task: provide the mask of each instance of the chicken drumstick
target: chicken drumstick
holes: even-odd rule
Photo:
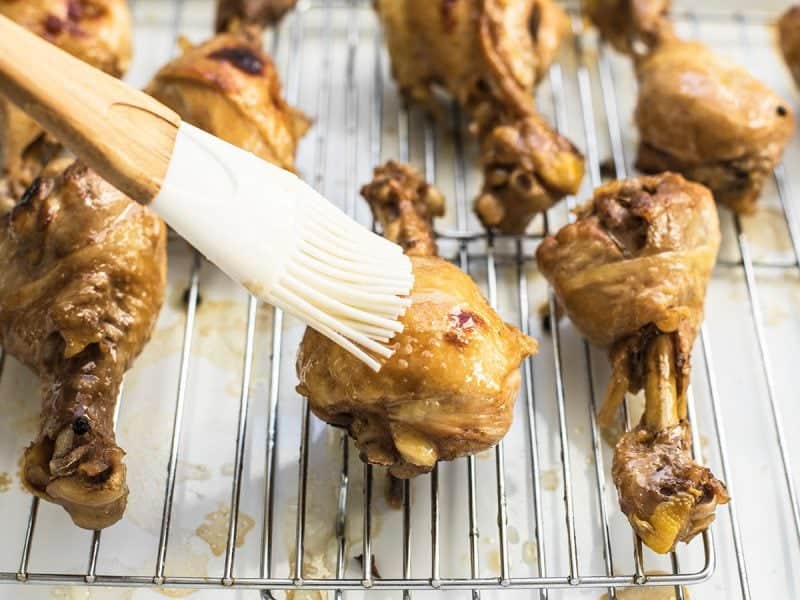
[[[535,110],[533,90],[555,57],[562,37],[569,31],[569,19],[553,0],[525,0],[510,3],[499,0],[469,0],[461,2],[420,0],[377,0],[375,5],[384,28],[391,57],[393,74],[406,100],[435,108],[434,86],[444,87],[468,113],[472,130],[481,142],[481,163],[484,170],[484,186],[474,208],[485,226],[509,233],[523,232],[532,218],[578,188],[583,175],[583,158],[572,144],[553,130]]]
[[[620,50],[633,56],[639,88],[635,119],[640,135],[636,167],[646,173],[675,171],[710,188],[718,202],[738,213],[753,213],[765,182],[779,161],[793,133],[795,123],[789,104],[742,68],[720,57],[703,44],[681,40],[674,33],[668,14],[669,2],[664,0],[586,0],[584,6],[602,34]]]
[[[246,29],[239,29],[232,32],[219,34],[206,42],[195,46],[183,40],[183,54],[160,69],[146,89],[148,93],[174,110],[186,121],[285,169],[295,171],[295,155],[297,144],[310,125],[308,118],[284,100],[278,75],[272,60],[263,50],[260,40],[254,33]]]
[[[166,231],[161,219],[126,197],[78,162],[57,176],[45,175],[35,181],[17,206],[0,220],[0,255],[4,266],[0,279],[0,343],[7,352],[37,372],[41,378],[42,404],[39,436],[25,451],[22,466],[22,482],[33,494],[64,507],[78,526],[90,529],[104,528],[118,521],[126,507],[127,491],[123,450],[117,446],[113,427],[114,408],[124,374],[149,338],[162,304],[166,279]]]
[[[430,220],[443,212],[443,198],[408,165],[391,162],[376,169],[373,181],[361,190],[388,238],[402,245],[412,261],[415,278],[411,304],[402,319],[405,329],[392,340],[399,348],[377,374],[314,330],[307,329],[297,357],[298,391],[308,398],[312,412],[332,425],[348,428],[365,462],[387,466],[394,477],[408,478],[430,471],[438,460],[451,460],[492,447],[504,436],[511,424],[515,398],[520,382],[519,366],[522,360],[536,352],[536,342],[502,320],[484,298],[474,280],[447,261],[438,258]]]
[[[596,189],[593,200],[578,209],[577,220],[541,242],[536,260],[570,319],[591,343],[609,348],[613,371],[599,419],[601,425],[610,426],[626,393],[644,391],[646,406],[641,424],[616,443],[613,473],[623,511],[643,541],[656,552],[669,552],[678,541],[687,541],[713,521],[715,506],[729,500],[724,487],[709,471],[692,461],[690,427],[687,421],[686,397],[690,368],[690,351],[703,317],[704,296],[720,243],[718,219],[712,196],[706,188],[668,172],[662,175],[609,183]]]

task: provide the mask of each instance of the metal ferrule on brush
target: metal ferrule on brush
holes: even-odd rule
[[[399,319],[409,305],[413,279],[411,263],[399,247],[358,224],[295,175],[189,125],[181,123],[165,181],[151,206],[188,241],[204,250],[208,259],[255,295],[297,317],[377,370],[394,351],[388,342],[404,328]],[[253,215],[244,228],[241,223],[241,214]]]

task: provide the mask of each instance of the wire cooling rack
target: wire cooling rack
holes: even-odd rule
[[[401,106],[392,83],[379,29],[367,2],[305,1],[265,40],[282,73],[286,98],[312,114],[316,123],[300,151],[300,173],[354,216],[368,223],[368,210],[357,196],[358,185],[368,180],[371,167],[390,157],[416,163],[449,197],[448,217],[438,227],[442,253],[476,278],[503,316],[540,340],[540,355],[522,364],[523,381],[512,432],[492,453],[439,465],[430,475],[402,483],[394,493],[402,506],[392,511],[384,498],[385,474],[359,462],[348,438],[321,425],[293,390],[293,354],[300,328],[280,312],[247,297],[236,391],[238,406],[222,450],[213,434],[192,427],[205,410],[203,384],[192,383],[206,367],[198,351],[213,270],[178,240],[171,240],[170,290],[182,298],[173,365],[158,402],[166,426],[155,444],[152,491],[160,493],[148,514],[155,526],[136,528],[129,518],[106,532],[94,532],[85,543],[53,534],[70,527],[60,510],[33,499],[0,540],[0,583],[149,587],[258,589],[266,598],[285,590],[333,590],[337,597],[363,590],[399,590],[405,598],[420,590],[461,590],[478,597],[483,589],[536,589],[541,598],[558,589],[604,588],[611,599],[621,587],[670,585],[684,599],[683,586],[718,580],[722,598],[751,598],[766,578],[792,597],[792,565],[800,540],[800,511],[791,458],[793,441],[784,431],[797,420],[790,402],[792,373],[783,357],[770,361],[774,327],[762,299],[773,297],[772,278],[796,287],[800,241],[785,167],[779,167],[762,203],[770,220],[768,244],[751,244],[750,236],[766,224],[723,214],[725,241],[709,297],[709,322],[702,327],[694,359],[694,382],[689,407],[697,450],[728,484],[733,502],[719,509],[717,523],[696,540],[665,558],[652,554],[635,539],[618,508],[609,475],[610,454],[593,417],[607,377],[604,355],[585,344],[567,322],[545,330],[536,314],[539,303],[554,305],[534,267],[533,250],[543,235],[566,222],[573,197],[537,221],[530,235],[487,237],[469,208],[478,183],[474,147],[456,107],[437,121]],[[600,45],[573,11],[574,38],[539,90],[539,109],[585,151],[588,169],[581,199],[605,178],[629,176],[634,137],[628,115],[635,96],[629,64]],[[160,2],[135,1],[138,56],[130,79],[139,86],[170,56],[178,33],[202,40],[210,31],[212,2]],[[763,37],[767,16],[756,12],[722,14],[700,9],[675,15],[682,32],[710,42],[783,76]],[[215,573],[197,573],[183,562],[170,569],[171,557],[190,529],[181,521],[206,496],[227,501]],[[188,494],[182,470],[197,441],[211,455],[233,450],[233,461],[212,492]],[[756,404],[762,421],[746,424],[772,466],[737,477],[743,441],[732,442],[725,429],[748,402]],[[747,541],[754,523],[786,559],[783,570]],[[67,547],[73,567],[62,569],[42,558],[33,565],[36,548]],[[241,548],[243,502],[258,509],[257,530]],[[121,402],[120,428],[124,428],[130,405],[146,401],[128,378]],[[149,558],[135,568],[116,558],[141,545]],[[330,532],[322,568],[314,553],[320,527]],[[146,443],[135,437],[124,442],[131,464]],[[743,484],[751,478],[764,488],[763,505],[749,501],[754,492]],[[726,360],[748,343],[746,367]],[[781,344],[798,331],[796,320],[778,332]],[[318,495],[317,482],[332,479],[328,495]],[[636,405],[626,407],[626,420],[633,422]],[[319,525],[319,509],[326,515],[328,525]],[[138,491],[132,482],[132,512]],[[727,311],[728,301],[744,312]],[[739,286],[747,296],[732,298]]]

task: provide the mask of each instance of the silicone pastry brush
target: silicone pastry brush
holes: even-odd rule
[[[394,352],[389,342],[403,327],[399,319],[409,304],[413,280],[411,263],[400,247],[362,227],[293,174],[181,121],[178,115],[149,96],[67,54],[0,15],[0,90],[102,177],[136,201],[151,208],[207,258],[258,297],[291,313],[376,369]]]

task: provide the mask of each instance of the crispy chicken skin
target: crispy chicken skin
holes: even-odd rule
[[[684,180],[679,174],[665,174],[609,183],[597,189],[592,200],[577,210],[577,220],[541,242],[536,260],[570,319],[591,343],[608,348],[613,371],[599,419],[603,426],[611,426],[626,392],[645,392],[646,410],[641,424],[617,443],[613,471],[622,509],[643,541],[656,552],[668,552],[679,541],[687,541],[713,520],[715,506],[728,500],[724,486],[691,458],[690,426],[686,419],[686,397],[690,368],[690,352],[702,319],[706,287],[717,256],[720,240],[718,217],[711,193],[704,186]]]
[[[275,24],[280,21],[285,14],[294,8],[298,0],[218,0],[216,18],[216,32],[223,32],[229,30],[232,25],[234,26],[238,23],[246,25],[253,25],[261,28]]]
[[[779,161],[794,131],[795,122],[790,105],[742,68],[719,57],[702,44],[673,40],[660,46],[639,61],[636,67],[640,90],[634,118],[640,132],[640,145],[636,165],[642,172],[655,173],[670,170],[680,172],[690,179],[709,186],[717,201],[738,213],[753,213],[765,181]]]
[[[786,63],[796,83],[800,86],[800,5],[793,5],[781,17],[777,22],[778,38],[779,47],[784,57]]]
[[[330,424],[347,428],[365,462],[386,466],[394,477],[408,478],[430,471],[438,460],[450,460],[492,447],[503,437],[511,425],[514,402],[520,381],[519,366],[522,360],[536,352],[537,343],[500,319],[470,277],[445,260],[436,257],[430,226],[432,217],[441,213],[442,197],[408,165],[392,162],[376,169],[374,181],[361,189],[389,239],[401,243],[412,260],[415,279],[411,305],[403,318],[404,330],[393,339],[398,349],[377,373],[317,332],[307,328],[297,358],[298,392],[307,397],[313,413]]]
[[[635,120],[640,136],[636,168],[651,175],[671,170],[710,188],[716,200],[737,213],[750,213],[754,211],[765,181],[779,161],[794,131],[795,121],[789,104],[742,68],[718,56],[703,44],[683,41],[675,35],[669,14],[670,0],[584,0],[584,10],[605,38],[620,51],[631,55],[634,60],[639,89]]]
[[[63,506],[78,526],[89,529],[107,528],[121,518],[127,499],[124,453],[116,444],[113,428],[113,415],[123,375],[149,339],[163,300],[166,272],[166,236],[164,224],[150,211],[127,198],[78,162],[56,176],[47,174],[37,179],[16,207],[0,221],[0,253],[4,267],[0,276],[0,343],[7,352],[34,370],[41,378],[42,404],[39,435],[25,451],[22,464],[23,483],[34,495]]]
[[[534,109],[533,90],[556,56],[561,40],[569,31],[569,18],[553,0],[522,0],[516,3],[497,0],[376,0],[375,6],[383,26],[392,61],[392,70],[401,92],[407,100],[436,109],[435,88],[444,88],[461,104],[470,119],[470,128],[482,143],[481,161],[484,171],[484,187],[476,203],[476,211],[485,226],[509,233],[523,232],[531,218],[578,188],[583,174],[583,158],[572,144],[553,130]],[[498,168],[510,175],[501,181]]]
[[[25,27],[78,58],[115,76],[121,76],[126,70],[131,60],[131,22],[127,0],[0,0],[0,14]],[[41,148],[31,148],[42,136],[42,128],[7,100],[0,98],[0,215],[10,209],[46,163],[50,153],[43,153]]]
[[[295,171],[295,155],[297,144],[310,125],[310,121],[299,111],[288,105],[282,96],[280,81],[272,60],[263,50],[259,37],[249,30],[243,29],[234,32],[220,34],[195,47],[185,41],[183,54],[160,69],[147,88],[147,92],[174,110],[186,121],[285,169]]]
[[[631,55],[644,53],[665,39],[673,37],[673,27],[668,15],[671,5],[671,0],[583,0],[583,11],[600,32],[604,39],[620,52]]]

